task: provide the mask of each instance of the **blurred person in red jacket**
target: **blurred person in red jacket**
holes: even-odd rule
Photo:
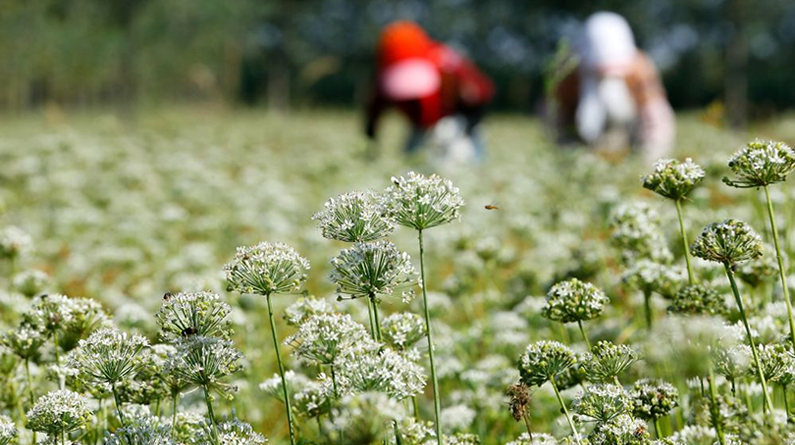
[[[674,143],[675,131],[674,113],[667,99],[665,90],[656,67],[650,57],[636,47],[631,28],[623,17],[611,12],[599,12],[592,15],[586,20],[580,38],[575,47],[574,61],[566,60],[567,71],[555,86],[553,93],[557,107],[555,111],[558,129],[565,140],[567,130],[573,126],[580,139],[591,146],[613,148],[609,145],[629,145],[649,163],[669,154]]]
[[[494,88],[491,80],[472,63],[450,48],[429,38],[423,29],[413,22],[399,21],[389,25],[382,31],[377,48],[376,82],[366,108],[366,134],[371,140],[376,141],[378,120],[386,109],[393,106],[404,114],[413,128],[405,147],[406,153],[415,153],[427,138],[429,131],[446,118],[454,117],[461,125],[461,135],[470,140],[476,158],[483,159],[485,148],[477,127],[483,117],[486,106],[494,96]]]

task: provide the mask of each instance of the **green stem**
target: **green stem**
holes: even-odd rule
[[[63,390],[65,386],[65,377],[62,370],[60,366],[61,360],[60,362],[59,343],[59,339],[57,329],[53,333],[54,351],[57,374],[59,389]]]
[[[791,416],[788,398],[787,395],[788,385],[782,385],[784,402],[786,414],[787,416],[787,423],[791,423]]]
[[[720,413],[717,401],[717,393],[714,382],[714,377],[712,368],[710,367],[710,374],[707,378],[710,390],[711,410],[711,415],[713,426],[717,433],[720,445],[725,445],[725,439],[722,428],[722,423],[720,417]]]
[[[31,407],[35,404],[35,395],[33,389],[32,380],[30,370],[29,362],[29,358],[25,358],[25,368],[27,384]],[[32,437],[32,442],[34,445],[37,443],[36,440],[37,432],[33,430]]]
[[[651,299],[652,295],[650,290],[646,289],[644,291],[644,297],[645,315],[647,327],[650,331],[653,325],[653,316],[651,304]]]
[[[429,308],[426,289],[427,285],[425,278],[424,257],[424,248],[423,231],[418,229],[419,250],[420,254],[421,286],[427,335],[429,356],[433,389],[435,418],[435,426],[438,445],[443,445],[443,440],[441,420],[441,408],[440,395],[434,360],[434,350]]]
[[[572,419],[561,396],[554,379],[554,377],[550,377],[550,382],[561,407],[574,436],[577,443],[581,445],[580,438]]]
[[[591,349],[591,345],[589,340],[584,330],[581,319],[577,321],[579,328],[579,329],[586,344],[588,350],[590,351]]]
[[[204,396],[208,412],[208,416],[210,421],[212,437],[213,442],[217,444],[218,442],[217,423],[215,417],[211,399],[208,387],[205,384],[203,387]]]
[[[777,226],[775,219],[774,209],[767,184],[764,188],[766,197],[768,214],[773,236],[774,244],[776,251],[780,280],[787,309],[788,319],[790,330],[790,339],[793,347],[795,350],[795,320],[793,317],[792,305],[790,300],[785,268],[779,243],[779,238]]]
[[[533,436],[529,417],[525,412],[523,415],[524,422],[528,432],[529,437],[531,444],[533,441]]]
[[[122,427],[126,427],[126,423],[121,408],[122,404],[114,383],[111,387],[118,416]]]
[[[724,268],[729,279],[734,296],[740,312],[742,322],[743,322],[750,344],[755,365],[762,388],[764,397],[764,406],[765,412],[772,409],[772,403],[767,389],[767,385],[758,355],[757,349],[752,334],[743,305],[743,301],[738,289],[733,273],[729,264],[724,262]]]
[[[661,439],[662,437],[662,433],[659,421],[659,418],[655,417],[653,422],[657,439]]]
[[[690,286],[695,284],[695,279],[691,263],[689,247],[683,217],[682,207],[680,198],[675,201],[678,218],[682,240],[688,275],[689,282]]]
[[[270,326],[275,349],[282,386],[286,409],[290,440],[291,445],[295,445],[295,436],[291,408],[291,403],[287,383],[285,377],[284,367],[282,361],[279,348],[279,343],[275,325],[274,316],[271,302],[270,293],[266,297],[269,315]]]
[[[380,342],[382,341],[382,337],[379,318],[377,302],[375,295],[371,294],[368,298],[370,300],[372,307],[373,317],[375,329],[376,337],[376,341]]]
[[[373,306],[372,302],[368,296],[367,300],[368,310],[368,315],[370,327],[371,337],[376,341],[378,341],[377,334],[375,328],[375,323],[373,315]]]
[[[418,419],[420,418],[419,411],[419,407],[416,396],[411,396],[411,401],[414,417]]]
[[[172,438],[176,434],[177,424],[178,405],[179,399],[179,391],[174,391],[172,394],[172,421],[171,426]]]

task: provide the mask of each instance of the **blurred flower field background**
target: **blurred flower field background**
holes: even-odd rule
[[[689,282],[676,205],[640,184],[653,167],[632,159],[555,146],[536,120],[496,115],[488,121],[488,159],[482,166],[447,168],[423,158],[403,159],[398,149],[403,127],[390,120],[378,159],[370,159],[358,134],[359,117],[349,112],[317,111],[283,115],[254,111],[169,109],[143,114],[131,123],[96,114],[9,117],[0,123],[0,305],[0,414],[0,443],[30,444],[34,436],[49,443],[143,443],[291,443],[265,295],[229,290],[224,265],[235,261],[236,247],[284,242],[312,264],[298,287],[270,294],[291,401],[296,443],[339,444],[372,443],[437,444],[434,403],[424,326],[423,296],[415,278],[402,283],[415,296],[402,298],[402,290],[376,297],[382,331],[373,353],[367,297],[338,301],[330,260],[354,245],[324,238],[312,216],[331,198],[353,190],[384,190],[410,171],[451,179],[465,203],[458,219],[424,232],[425,288],[432,327],[444,444],[529,444],[564,443],[645,444],[663,437],[675,444],[791,444],[795,428],[788,421],[786,387],[795,380],[795,361],[763,188],[738,189],[723,183],[731,155],[754,138],[795,140],[795,119],[785,116],[740,134],[713,127],[694,114],[680,115],[675,157],[703,167],[704,177],[680,202],[689,244],[710,224],[730,218],[746,222],[763,240],[762,257],[724,266],[697,258],[716,253],[702,243],[692,259],[693,276],[703,289],[678,294]],[[793,188],[787,181],[769,185],[786,269],[795,249]],[[342,388],[330,387],[336,357],[307,358],[299,352],[342,332],[341,366],[371,369],[371,380],[341,374]],[[222,365],[210,380],[193,379],[197,368],[179,362],[179,350],[212,352]],[[196,333],[196,318],[176,331],[168,304],[206,315],[204,304],[213,309],[219,327]],[[388,239],[411,259],[408,268],[420,271],[417,231],[401,226]],[[353,318],[331,317],[330,334],[313,332],[322,312],[348,314]],[[749,352],[758,348],[769,404]],[[745,311],[740,311],[725,271],[736,276]],[[87,372],[113,358],[113,372]],[[572,294],[586,299],[572,316]],[[755,344],[749,346],[743,321],[746,316]],[[577,282],[590,283],[595,290],[582,291]],[[213,406],[215,422],[208,421],[207,405]],[[81,300],[64,303],[59,295]]]

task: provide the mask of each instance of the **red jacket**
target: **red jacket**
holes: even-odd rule
[[[472,63],[447,46],[430,40],[423,40],[424,34],[417,35],[421,30],[413,24],[399,23],[390,27],[405,26],[414,28],[408,30],[415,33],[413,42],[406,43],[405,39],[398,44],[393,43],[384,38],[379,46],[379,64],[377,72],[378,78],[367,107],[367,131],[369,136],[375,136],[375,129],[378,119],[383,111],[390,106],[395,106],[404,114],[414,126],[425,129],[433,126],[441,119],[468,109],[473,109],[485,106],[494,97],[494,87],[490,79]],[[385,70],[394,64],[410,58],[426,60],[431,63],[438,72],[440,79],[439,87],[431,93],[415,99],[405,100],[394,100],[389,98],[382,85],[381,79]]]

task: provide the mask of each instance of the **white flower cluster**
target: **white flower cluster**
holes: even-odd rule
[[[260,445],[268,443],[267,439],[261,434],[255,432],[249,424],[236,419],[233,419],[228,421],[222,422],[217,425],[217,442],[213,439],[211,431],[208,428],[201,431],[198,438],[199,443],[207,443],[221,445]]]
[[[28,297],[32,297],[44,291],[50,283],[50,278],[48,274],[38,269],[32,269],[20,272],[13,277],[12,286],[13,289]]]
[[[524,353],[520,358],[519,365],[522,381],[529,386],[540,386],[547,381],[558,376],[576,363],[576,355],[570,348],[556,341],[549,341],[544,340],[529,344]]]
[[[297,301],[286,308],[284,312],[284,318],[288,325],[294,326],[298,326],[312,316],[317,314],[333,312],[334,308],[326,300],[312,297],[300,297]]]
[[[645,176],[642,179],[643,187],[653,191],[663,196],[671,199],[678,200],[686,196],[702,181],[705,176],[705,171],[688,157],[685,162],[681,162],[675,159],[660,159],[655,164],[653,173]]]
[[[229,284],[230,290],[235,290],[241,293],[267,295],[275,293],[289,293],[298,291],[302,282],[307,278],[306,272],[310,267],[309,261],[302,257],[291,247],[282,243],[262,242],[254,246],[248,247],[238,247],[233,261],[224,267]]]
[[[383,198],[372,191],[368,190],[362,192],[358,191],[350,192],[328,200],[324,205],[324,209],[314,215],[311,219],[318,221],[318,227],[325,238],[348,242],[363,242],[374,241],[388,236],[396,230],[396,223],[387,213]]]
[[[737,177],[737,179],[724,178],[723,181],[728,185],[741,188],[761,187],[786,180],[787,175],[795,169],[795,151],[786,144],[782,142],[757,140],[747,144],[747,146],[739,150],[729,159],[728,166]]]
[[[136,334],[130,335],[113,327],[96,330],[88,339],[80,341],[78,347],[69,354],[67,362],[68,367],[77,369],[82,377],[88,382],[104,385],[115,385],[124,379],[132,376],[137,370],[136,358],[141,351],[150,345],[145,338]]]
[[[587,417],[601,423],[609,422],[620,415],[630,414],[632,411],[632,400],[629,394],[621,387],[615,384],[609,383],[592,385],[578,395],[573,402],[573,410],[581,416]]]
[[[332,365],[341,356],[355,356],[368,353],[369,351],[378,350],[379,345],[373,341],[364,326],[357,322],[348,314],[327,313],[312,316],[303,323],[295,334],[287,338],[285,342],[294,347],[293,353],[300,358],[310,364]]]
[[[706,226],[691,246],[691,250],[694,256],[710,261],[727,264],[739,263],[761,257],[763,253],[763,246],[761,238],[747,223],[732,219],[727,219],[721,222],[712,223]]]
[[[53,436],[78,430],[86,425],[93,416],[85,397],[69,390],[59,390],[50,392],[39,398],[27,415],[27,428]]]
[[[104,445],[177,445],[177,442],[173,441],[171,437],[171,428],[167,425],[160,424],[159,419],[151,416],[141,416],[139,417],[133,417],[133,422],[126,426],[119,428],[115,432],[105,439]]]
[[[164,296],[161,306],[155,315],[158,324],[161,328],[161,336],[168,341],[172,341],[178,338],[193,335],[228,338],[229,334],[229,322],[227,318],[232,309],[217,293],[207,292],[187,292],[174,295],[169,293]]]
[[[639,259],[647,259],[659,263],[668,263],[673,259],[673,255],[668,248],[660,227],[660,220],[658,215],[649,205],[642,202],[635,202],[618,206],[613,212],[611,218],[611,224],[613,231],[611,239],[612,243],[622,250],[622,256],[625,263],[632,263]]]
[[[33,249],[33,240],[27,233],[15,226],[8,226],[0,230],[0,257],[8,259],[14,259],[27,254]]]
[[[546,318],[563,323],[590,320],[600,315],[610,300],[603,291],[591,283],[583,282],[574,278],[556,284],[549,289],[547,296],[547,304],[541,314]]]
[[[532,440],[528,433],[523,433],[514,441],[510,441],[504,445],[557,445],[558,443],[556,439],[552,436],[548,434],[542,433],[534,433]]]
[[[329,278],[338,286],[337,293],[349,295],[353,298],[385,296],[390,296],[398,289],[410,286],[416,283],[418,275],[407,253],[399,251],[393,243],[383,240],[367,243],[357,243],[352,247],[341,251],[339,255],[330,261],[333,268]],[[410,289],[405,289],[401,294],[404,301],[410,300],[414,295]]]
[[[16,437],[18,433],[15,423],[8,417],[4,415],[0,415],[0,445],[7,445],[11,443]]]
[[[401,351],[406,351],[412,347],[425,337],[426,333],[426,328],[424,319],[415,313],[405,312],[393,314],[385,318],[382,322],[382,335],[385,342],[392,347]]]
[[[176,351],[166,362],[164,372],[173,373],[181,379],[194,385],[203,387],[224,394],[231,392],[236,388],[221,381],[223,378],[237,371],[241,368],[240,362],[242,355],[234,346],[232,341],[214,337],[191,336],[178,339],[175,345]]]
[[[401,225],[420,230],[424,230],[448,223],[460,218],[460,208],[465,205],[458,188],[453,186],[452,182],[437,175],[427,176],[413,172],[409,172],[406,177],[392,177],[392,185],[386,189],[385,201],[390,213],[397,221]]]
[[[343,388],[342,392],[361,392],[376,391],[384,393],[396,400],[400,400],[420,394],[425,386],[425,374],[421,367],[391,349],[385,349],[381,351],[375,351],[369,354],[361,354],[355,357],[344,357],[338,363],[338,385]]]

